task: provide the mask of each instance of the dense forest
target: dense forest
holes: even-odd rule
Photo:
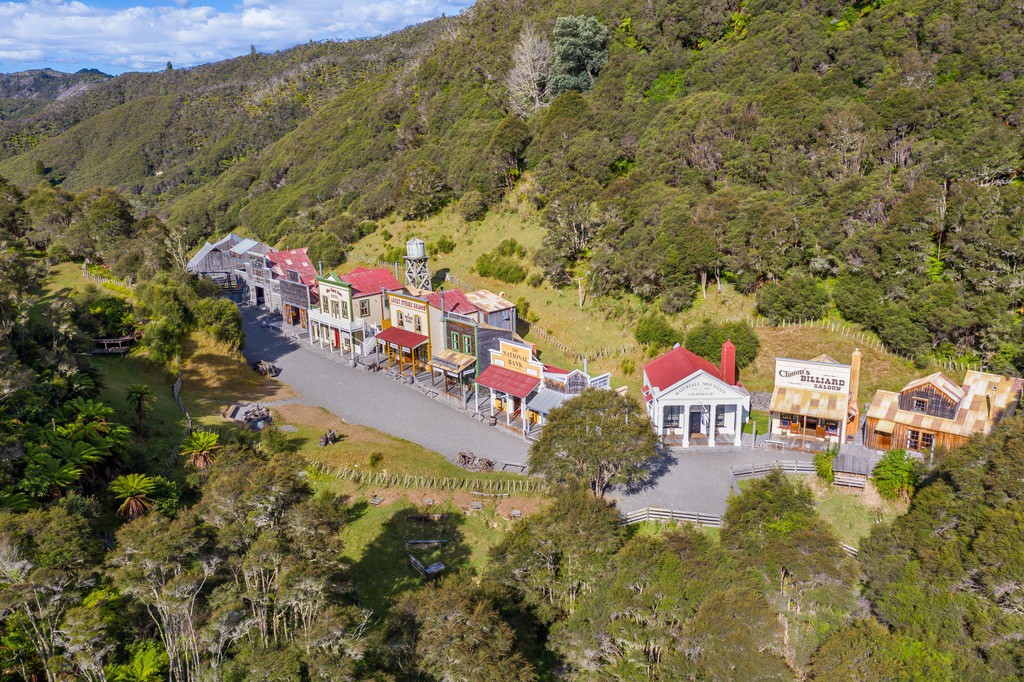
[[[874,529],[855,560],[841,550],[834,529],[817,515],[810,489],[776,471],[730,499],[719,539],[687,527],[638,534],[601,495],[606,484],[639,476],[640,469],[595,474],[602,483],[580,486],[551,450],[538,449],[536,466],[566,486],[553,489],[543,508],[512,526],[493,546],[483,570],[460,570],[405,592],[384,610],[370,609],[341,554],[340,531],[358,511],[352,502],[317,487],[305,463],[273,429],[260,436],[197,430],[182,439],[153,427],[146,419],[157,396],[143,383],[128,388],[117,411],[97,398],[103,377],[82,352],[94,337],[135,334],[154,366],[174,366],[184,335],[198,329],[237,349],[243,340],[238,308],[180,269],[174,230],[152,216],[137,215],[113,189],[70,194],[42,186],[25,195],[8,183],[0,191],[2,372],[0,390],[0,678],[12,680],[204,680],[855,679],[1002,680],[1024,676],[1022,596],[1024,543],[1024,422],[1016,420],[940,460],[916,487],[908,514]],[[128,296],[115,285],[52,299],[40,289],[49,266],[73,252],[129,269],[141,281]],[[598,390],[588,400],[621,403],[634,415],[611,450],[651,448],[636,401]],[[544,438],[568,437],[585,451],[609,450],[573,435],[577,419],[558,424],[557,414]]]
[[[509,190],[526,193],[542,210],[551,238],[535,259],[554,284],[583,274],[598,293],[637,296],[668,311],[684,310],[710,278],[758,295],[761,313],[774,320],[817,318],[831,309],[875,331],[889,347],[907,356],[980,354],[996,369],[1024,368],[1024,331],[1019,320],[1022,258],[1021,195],[1024,20],[1014,3],[898,0],[857,3],[729,2],[617,3],[482,2],[460,15],[369,42],[312,44],[274,55],[255,54],[196,69],[119,76],[30,117],[0,123],[6,159],[0,171],[28,188],[46,178],[76,192],[98,184],[116,186],[186,230],[190,242],[243,225],[267,240],[336,241],[342,248],[363,233],[352,225],[393,213],[416,218],[456,201],[469,217],[498,204]]]

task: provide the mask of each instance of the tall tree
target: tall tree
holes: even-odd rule
[[[608,51],[606,47],[607,30],[595,17],[575,16],[567,16],[556,19],[554,34],[554,55],[548,82],[548,91],[553,97],[569,91],[586,91],[592,88],[596,77],[608,60]]]
[[[157,400],[155,394],[149,385],[142,383],[138,383],[132,385],[127,388],[125,396],[126,403],[135,414],[137,423],[140,429],[142,428],[146,412],[151,411],[153,403]]]
[[[610,485],[636,483],[648,475],[644,466],[656,456],[657,438],[649,418],[635,399],[606,389],[588,389],[552,411],[538,441],[531,448],[529,462],[530,470],[555,482],[587,485],[597,497],[603,497]]]
[[[519,39],[512,53],[513,65],[508,75],[506,84],[509,94],[509,105],[513,112],[519,116],[526,118],[546,104],[546,88],[552,53],[550,42],[537,31],[533,24],[527,23],[521,31]]]

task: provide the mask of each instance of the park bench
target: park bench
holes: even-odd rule
[[[426,566],[411,554],[407,554],[409,564],[419,573],[425,577],[430,578],[436,577],[446,569],[446,566],[440,562],[436,562]]]
[[[374,506],[379,506],[384,500],[384,498],[379,496],[373,496],[369,501],[370,504]]]
[[[473,501],[471,504],[471,508],[478,511],[483,509],[484,507],[483,503],[479,501]]]
[[[766,440],[763,444],[766,448],[778,450],[781,450],[785,448],[785,442],[777,440]]]
[[[431,548],[441,547],[450,541],[446,539],[417,539],[415,540],[407,540],[405,544],[407,549],[414,547]]]

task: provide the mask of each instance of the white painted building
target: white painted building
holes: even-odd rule
[[[735,360],[735,346],[727,340],[722,349],[721,369],[705,359],[680,346],[644,366],[642,395],[649,415],[659,436],[669,445],[706,445],[711,447],[723,445],[741,445],[742,425],[747,421],[750,410],[750,393],[736,381]]]

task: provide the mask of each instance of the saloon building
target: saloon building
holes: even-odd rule
[[[385,316],[386,295],[390,292],[402,291],[402,286],[387,268],[357,268],[346,275],[331,273],[324,277],[317,277],[318,296],[319,304],[310,308],[310,343],[319,343],[321,347],[337,350],[343,353],[364,354],[371,352],[375,345],[374,337],[381,330]]]
[[[811,360],[799,360],[787,358],[776,358],[775,383],[770,405],[770,435],[794,437],[804,443],[809,440],[827,443],[844,443],[854,435],[859,419],[857,396],[859,381],[861,354],[858,348],[853,353],[851,364],[843,364],[824,354]]]
[[[868,409],[865,427],[865,445],[880,450],[899,448],[917,452],[931,452],[935,447],[956,448],[973,435],[990,433],[1002,420],[1013,415],[1021,398],[1024,380],[976,371],[967,371],[962,386],[940,372],[910,382],[898,392],[877,391]]]
[[[656,431],[666,444],[685,447],[694,446],[740,445],[743,425],[749,416],[750,406],[750,393],[737,381],[735,363],[735,345],[728,339],[722,346],[720,367],[680,346],[644,366],[642,396]]]

